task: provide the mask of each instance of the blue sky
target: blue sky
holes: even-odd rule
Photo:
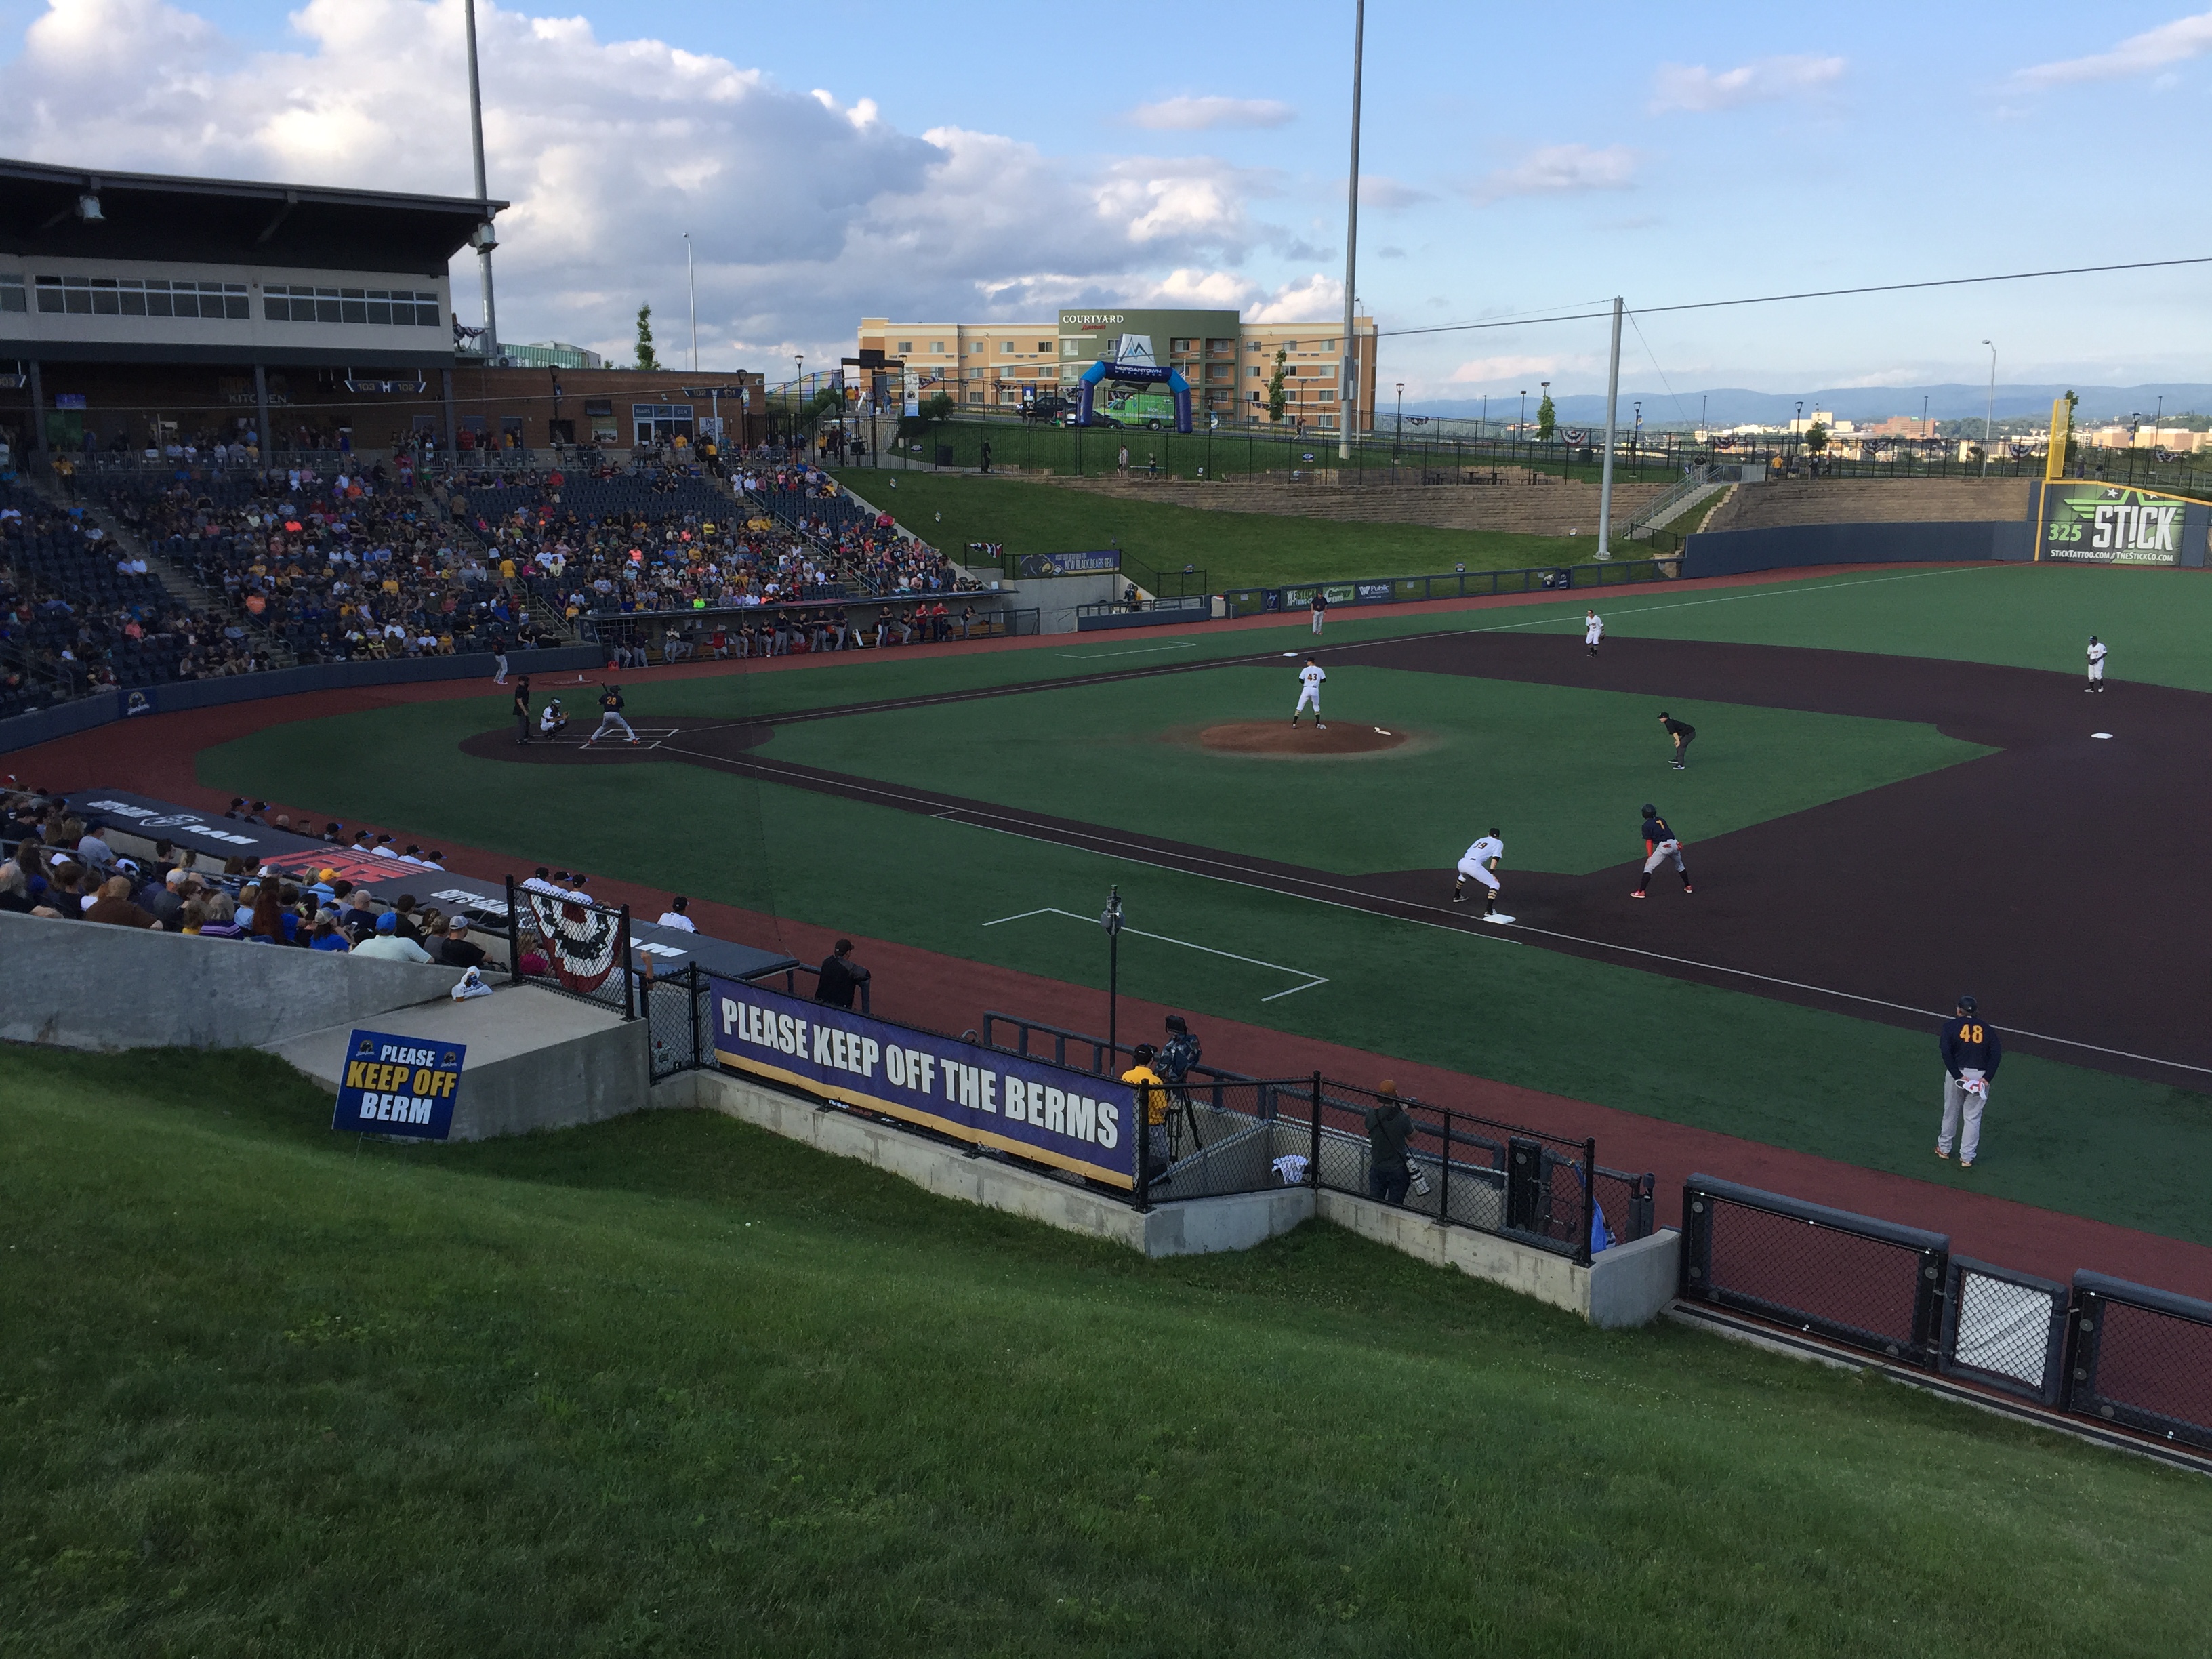
[[[1350,4],[884,5],[823,0],[800,6],[494,9],[482,8],[494,193],[513,198],[500,259],[502,333],[623,349],[637,303],[653,303],[664,352],[686,349],[683,232],[698,248],[702,363],[765,368],[848,349],[858,316],[1045,318],[1059,304],[1218,302],[1264,316],[1325,319],[1340,306]],[[2212,93],[2212,15],[2154,5],[1768,9],[1752,23],[1740,9],[1416,7],[1379,1],[1369,12],[1359,294],[1388,333],[1626,295],[1631,305],[2212,252],[2186,207]],[[58,161],[465,193],[469,172],[456,0],[0,0],[0,152]],[[1629,334],[1623,373],[1635,386],[1768,389],[1982,380],[1996,339],[2002,381],[2212,380],[2210,266],[1917,295],[1648,317]],[[1385,342],[1384,380],[1407,380],[1408,401],[1506,393],[1545,377],[1565,392],[1602,389],[1602,325],[1402,335]]]

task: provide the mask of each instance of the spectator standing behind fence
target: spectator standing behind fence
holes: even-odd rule
[[[1167,1127],[1169,1103],[1167,1090],[1154,1065],[1156,1051],[1152,1044],[1140,1043],[1132,1051],[1133,1066],[1121,1075],[1120,1081],[1133,1086],[1134,1108],[1146,1126],[1146,1146],[1151,1164],[1164,1172],[1152,1177],[1155,1185],[1168,1179],[1164,1172],[1171,1160]]]
[[[848,939],[838,939],[831,955],[824,959],[819,969],[815,1000],[819,1004],[849,1010],[853,1007],[856,988],[870,981],[870,970],[849,960],[854,946]]]
[[[1370,1148],[1369,1184],[1370,1199],[1393,1206],[1401,1205],[1412,1178],[1406,1149],[1414,1128],[1413,1121],[1397,1097],[1394,1081],[1385,1080],[1377,1091],[1379,1103],[1364,1114]]]
[[[1982,1119],[1996,1073],[2002,1060],[2002,1046],[1996,1030],[1981,1022],[1977,999],[1971,994],[1959,997],[1953,1018],[1944,1024],[1939,1040],[1946,1074],[1942,1121],[1935,1155],[1948,1160],[1956,1139],[1961,1170],[1971,1168],[1977,1159]]]

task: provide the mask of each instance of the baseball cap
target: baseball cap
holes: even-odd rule
[[[1971,1013],[1978,1012],[1978,1005],[1977,998],[1971,994],[1962,994],[1957,1000],[1957,1006],[1966,1012]]]
[[[398,917],[395,912],[386,911],[380,915],[375,924],[376,931],[380,933],[391,933],[396,932]]]

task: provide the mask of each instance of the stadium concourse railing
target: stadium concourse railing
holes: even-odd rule
[[[1331,606],[1363,605],[1538,592],[1554,589],[1577,591],[1676,578],[1681,570],[1680,557],[1644,558],[1499,570],[1458,570],[1437,574],[1329,581],[1277,587],[1224,590],[1227,614],[1232,617],[1295,611],[1308,607],[1316,592],[1325,592]]]
[[[1953,1254],[1948,1237],[1695,1174],[1685,1183],[1679,1296],[1683,1303],[1723,1311],[1839,1348],[1873,1355],[1906,1373],[1927,1372],[1953,1385],[2186,1452],[2193,1463],[2212,1452],[2212,1304],[2083,1270],[2068,1285]]]
[[[1412,1179],[1401,1206],[1437,1221],[1510,1237],[1587,1263],[1592,1252],[1650,1236],[1654,1227],[1655,1178],[1598,1166],[1593,1140],[1572,1140],[1405,1097],[1395,1097],[1414,1119],[1407,1150]],[[1372,1091],[1315,1074],[1296,1079],[1267,1081],[1199,1064],[1170,1092],[1165,1124],[1166,1158],[1142,1193],[1152,1201],[1224,1196],[1299,1184],[1368,1196],[1369,1146],[1364,1115],[1385,1098]],[[1118,1042],[994,1012],[984,1015],[986,1046],[1100,1076],[1117,1073],[1133,1050]]]

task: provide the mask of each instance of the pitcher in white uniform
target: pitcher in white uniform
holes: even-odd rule
[[[1321,717],[1320,687],[1328,676],[1311,659],[1307,659],[1298,676],[1302,690],[1293,714],[1292,726],[1298,726],[1299,716],[1310,703],[1314,711],[1316,729],[1327,729]]]
[[[1471,878],[1481,884],[1486,890],[1485,921],[1503,923],[1512,921],[1513,918],[1498,913],[1495,904],[1503,884],[1495,872],[1502,859],[1504,848],[1498,830],[1493,826],[1486,835],[1471,844],[1457,864],[1458,878],[1455,882],[1452,901],[1455,905],[1463,902],[1465,882]]]

